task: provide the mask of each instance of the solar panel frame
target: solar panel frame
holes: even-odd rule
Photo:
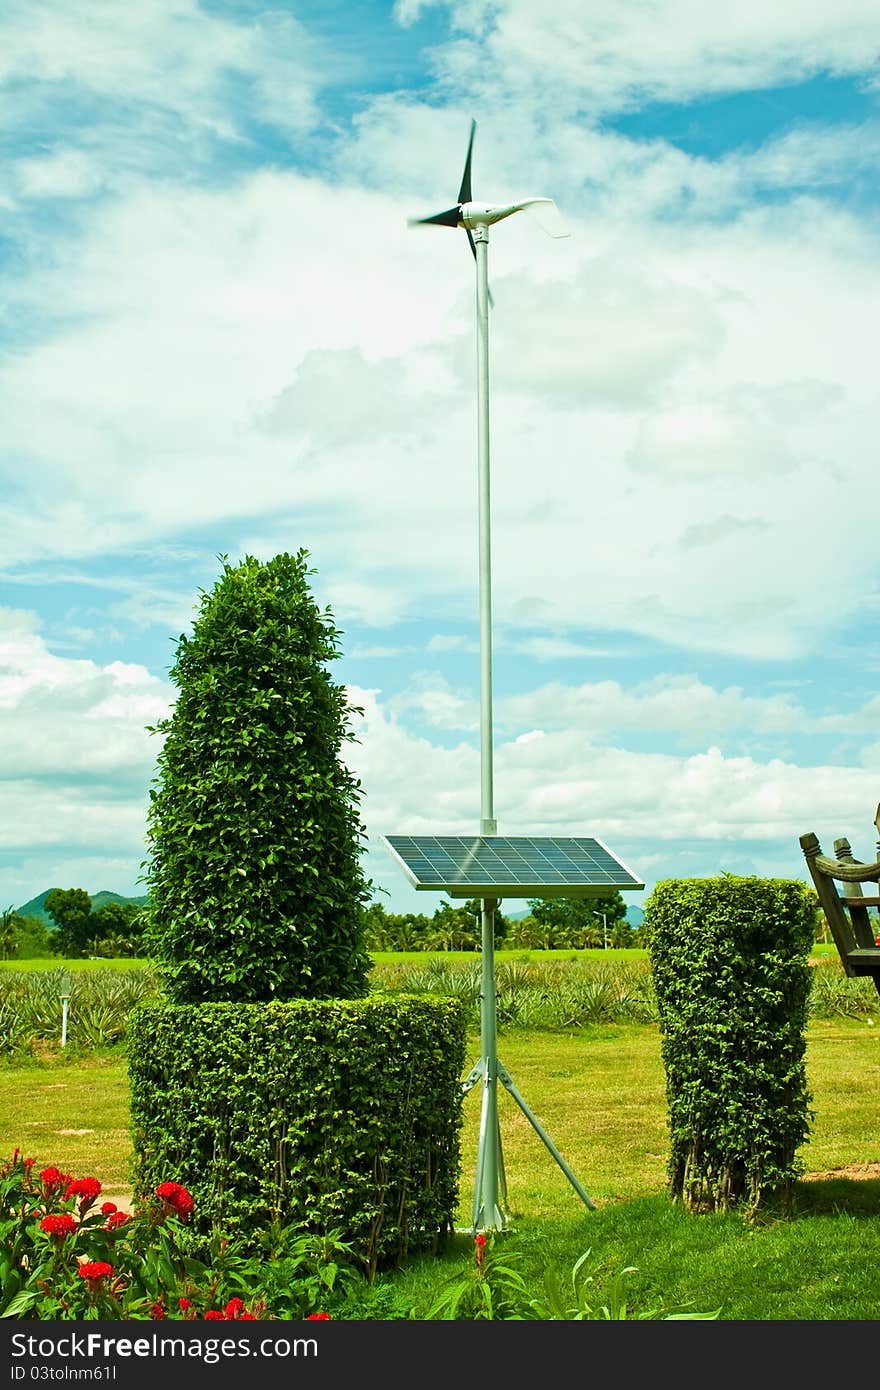
[[[645,884],[597,837],[393,835],[379,837],[380,841],[417,891],[442,892],[453,898],[597,897],[614,890],[644,890]]]

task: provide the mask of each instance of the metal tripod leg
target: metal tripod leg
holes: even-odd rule
[[[474,1067],[463,1085],[463,1092],[467,1092],[479,1081],[483,1082],[481,1118],[476,1168],[472,1220],[473,1230],[488,1229],[503,1230],[507,1224],[507,1190],[500,1127],[497,1112],[497,1067],[490,1066],[489,1059],[484,1056]]]
[[[482,1105],[473,1208],[473,1227],[475,1231],[503,1230],[508,1223],[506,1212],[507,1196],[498,1111],[498,1082],[502,1083],[512,1096],[588,1208],[594,1210],[594,1205],[517,1090],[497,1056],[497,1029],[496,988],[494,976],[494,915],[498,900],[485,898],[482,907],[481,1056],[463,1084],[465,1093],[482,1080]]]
[[[496,1142],[494,1148],[497,1176],[498,1204],[488,1216],[483,1211],[485,1156],[489,1147],[487,1127],[491,1107],[487,1102],[486,1078],[489,1070],[486,1058],[481,1058],[463,1083],[463,1092],[467,1093],[481,1080],[484,1084],[483,1107],[477,1159],[473,1213],[473,1226],[475,1230],[489,1225],[503,1230],[506,1220],[503,1210],[507,1209],[507,1189],[500,1127],[495,1106]],[[595,1210],[595,1205],[524,1100],[503,1064],[496,1058],[495,1067],[496,1076],[516,1102],[588,1209]]]
[[[591,1210],[595,1210],[595,1205],[529,1108],[500,1061],[496,1060],[497,1076],[516,1102],[587,1207]]]

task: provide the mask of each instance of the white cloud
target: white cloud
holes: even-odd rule
[[[301,131],[315,121],[314,94],[333,69],[333,51],[320,43],[291,15],[275,9],[238,22],[199,7],[195,0],[154,0],[146,7],[121,6],[113,0],[42,0],[38,8],[24,0],[8,0],[0,24],[0,88],[9,87],[3,104],[13,127],[58,103],[83,101],[83,95],[114,103],[120,128],[143,123],[148,139],[163,123],[165,143],[179,145],[183,127],[233,140],[242,138],[232,113],[244,101],[248,113],[288,130]],[[234,91],[238,102],[228,100]]]
[[[437,658],[470,650],[477,608],[473,258],[459,229],[407,229],[406,217],[450,206],[459,182],[470,116],[479,117],[474,186],[480,197],[554,195],[573,235],[553,242],[525,217],[504,222],[490,242],[493,608],[498,653],[544,664],[603,655],[602,632],[667,644],[695,672],[700,650],[781,665],[808,657],[820,688],[827,651],[875,616],[876,439],[880,428],[874,345],[880,266],[875,226],[856,195],[877,161],[880,124],[796,122],[778,93],[777,136],[700,159],[660,139],[630,139],[600,122],[636,105],[766,89],[824,74],[876,81],[880,19],[874,0],[783,0],[712,11],[692,0],[561,2],[548,11],[522,0],[448,4],[452,39],[424,57],[435,75],[417,91],[377,90],[367,45],[326,43],[284,9],[259,13],[166,0],[144,7],[14,0],[0,16],[0,109],[7,132],[27,132],[0,203],[15,255],[4,288],[10,344],[0,371],[2,569],[23,584],[90,582],[95,606],[48,619],[7,614],[1,623],[5,835],[20,866],[47,845],[60,874],[80,860],[108,868],[140,858],[146,788],[156,750],[144,728],[169,702],[169,688],[136,662],[67,660],[63,641],[117,624],[130,643],[151,623],[180,632],[193,616],[190,580],[216,535],[233,557],[307,547],[355,658],[388,658],[388,692],[368,691],[357,762],[364,772],[370,830],[459,829],[478,824],[477,709],[471,691],[392,666],[412,649],[393,625],[417,620]],[[878,760],[876,705],[809,715],[793,695],[754,696],[744,681],[718,689],[691,673],[634,685],[553,681],[498,702],[497,791],[501,829],[600,832],[647,874],[737,862],[800,864],[796,835],[821,820],[832,837],[862,825]],[[749,734],[776,752],[810,730],[843,748],[863,734],[862,767],[814,766],[725,755],[727,731]],[[412,32],[432,0],[398,0],[393,16]],[[653,753],[606,746],[631,730]]]
[[[365,643],[363,644],[356,643],[346,651],[346,655],[352,660],[365,659],[387,659],[396,658],[413,649],[404,647]]]
[[[405,690],[388,698],[388,709],[392,716],[397,718],[414,713],[431,728],[461,731],[474,731],[480,727],[479,704],[469,696],[453,691],[446,680],[438,674],[424,672],[415,674]]]
[[[478,753],[464,742],[449,750],[433,744],[426,738],[412,735],[382,702],[378,691],[348,686],[349,701],[365,712],[352,723],[359,742],[345,746],[345,760],[362,782],[364,819],[371,837],[402,831],[409,833],[465,825],[471,817]]]
[[[732,727],[745,720],[765,729],[788,727],[794,712],[786,696],[759,702],[735,690],[714,693],[695,680],[654,681],[635,699],[610,684],[587,688],[592,705],[561,707],[559,693],[547,688],[517,702],[518,721],[531,713],[568,715],[566,728],[532,726],[499,738],[495,756],[495,808],[501,833],[597,835],[639,875],[661,877],[684,874],[697,844],[700,874],[731,866],[759,852],[790,864],[790,876],[802,877],[797,836],[812,828],[825,840],[844,832],[861,845],[860,828],[876,800],[873,767],[799,767],[780,759],[726,756],[708,740],[704,751],[687,756],[630,752],[598,741],[621,706],[630,727],[670,727],[685,719],[694,727]],[[112,864],[137,865],[144,856],[146,796],[158,745],[143,729],[170,708],[170,689],[134,664],[112,663],[107,666],[55,657],[41,643],[33,618],[5,610],[3,656],[4,851],[32,860],[40,852],[52,855],[54,883],[65,878],[65,865],[80,864],[77,883],[97,892]],[[348,699],[365,711],[353,721],[357,739],[344,753],[363,786],[362,813],[370,840],[370,873],[399,893],[377,841],[389,833],[461,833],[478,825],[479,754],[473,740],[444,748],[406,727],[402,702],[350,685]],[[441,728],[454,726],[439,701],[432,712]],[[19,902],[49,884],[22,885]],[[89,884],[81,883],[85,865],[92,865]],[[584,709],[595,727],[584,733]]]
[[[802,731],[812,723],[801,706],[786,694],[763,697],[746,696],[742,688],[732,687],[719,691],[692,675],[660,675],[632,689],[624,689],[618,682],[610,680],[573,686],[553,682],[524,694],[505,697],[498,705],[498,723],[508,729],[534,725],[579,730],[592,735],[627,730],[685,733],[697,738],[745,728],[755,733]]]
[[[825,732],[862,733],[880,729],[880,696],[874,696],[857,710],[846,713],[822,716],[817,722],[818,727]]]
[[[124,796],[133,791],[139,805],[144,799],[159,744],[145,729],[169,712],[169,687],[139,665],[114,662],[102,667],[91,661],[59,657],[46,648],[33,615],[3,608],[0,612],[0,762],[5,780],[14,788],[6,802],[6,834],[20,843],[23,821],[14,811],[18,794],[31,805],[33,816],[44,815],[57,834],[64,815],[46,814],[58,788],[81,813],[92,790],[114,803],[120,792],[108,793],[111,782]],[[81,831],[71,823],[67,830],[78,835]]]
[[[473,101],[499,99],[529,103],[552,92],[553,108],[562,111],[574,108],[592,114],[623,108],[638,101],[683,101],[702,96],[782,85],[825,73],[870,75],[880,58],[880,19],[872,0],[844,0],[832,7],[820,0],[776,0],[772,7],[753,0],[716,10],[696,0],[631,0],[622,6],[614,0],[596,0],[585,8],[578,0],[559,0],[550,10],[536,7],[528,0],[502,0],[498,3],[475,4],[470,0],[450,0],[449,8],[460,37],[435,55],[440,79],[455,93],[470,91]],[[409,22],[427,6],[409,1],[400,13]]]
[[[594,835],[646,880],[731,871],[750,872],[749,863],[773,863],[771,872],[798,879],[807,877],[797,837],[813,829],[824,842],[848,833],[858,858],[872,854],[870,817],[877,800],[873,769],[826,765],[801,767],[781,759],[725,756],[713,743],[692,755],[635,752],[600,744],[576,728],[548,732],[533,728],[523,737],[498,743],[494,763],[495,812],[501,834]],[[371,870],[385,887],[396,889],[395,870],[378,849],[378,836],[393,833],[462,834],[479,825],[479,755],[476,747],[461,745],[448,751],[409,733],[375,691],[351,690],[352,700],[366,708],[357,743],[346,756],[363,783],[365,818],[372,845]]]
[[[693,674],[660,674],[629,688],[612,679],[572,685],[556,680],[521,693],[496,697],[493,710],[495,732],[517,741],[545,736],[545,731],[570,730],[601,741],[628,731],[686,738],[691,743],[743,732],[757,737],[844,734],[870,734],[880,728],[880,698],[871,699],[859,708],[835,715],[811,713],[788,692],[761,697],[747,694],[740,685],[717,689]],[[384,709],[405,727],[414,714],[426,728],[472,735],[479,727],[479,704],[472,692],[453,688],[447,679],[436,671],[415,672],[403,689],[385,696]]]
[[[474,652],[479,651],[479,644],[474,642],[462,635],[438,633],[432,636],[427,643],[427,652],[463,651]]]
[[[637,409],[650,406],[679,375],[697,362],[715,359],[725,337],[724,322],[718,308],[700,285],[688,285],[676,264],[664,267],[656,257],[629,257],[624,247],[585,259],[564,281],[551,253],[535,247],[530,267],[521,261],[493,286],[498,310],[492,317],[493,381],[503,381],[506,390],[541,397],[544,407],[613,405]],[[473,374],[469,370],[466,380],[471,387]]]
[[[549,662],[609,655],[604,649],[583,644],[565,637],[548,635],[528,637],[514,642],[510,644],[515,650],[540,662]]]
[[[103,185],[104,175],[98,159],[81,150],[68,148],[45,155],[21,159],[16,162],[14,171],[20,193],[25,198],[81,198],[97,192]]]
[[[17,487],[4,514],[7,565],[142,546],[197,524],[235,525],[241,542],[289,549],[294,535],[316,555],[342,617],[386,621],[471,603],[475,551],[472,309],[466,244],[454,283],[429,272],[388,199],[324,188],[315,180],[270,174],[243,178],[234,189],[210,194],[174,189],[144,191],[97,215],[63,275],[40,272],[28,292],[53,299],[67,327],[9,359],[0,388],[9,461]],[[802,651],[822,630],[814,595],[834,589],[838,609],[872,591],[870,509],[878,404],[870,367],[880,266],[872,238],[853,218],[809,205],[806,227],[791,214],[754,214],[707,236],[692,226],[625,230],[596,268],[585,249],[568,285],[540,280],[521,240],[511,245],[492,320],[493,542],[495,612],[500,626],[543,625],[574,642],[584,621],[702,647],[780,657]],[[816,497],[826,486],[845,485],[853,520],[829,534]],[[795,581],[809,571],[813,590]]]

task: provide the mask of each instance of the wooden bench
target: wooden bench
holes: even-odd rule
[[[876,944],[877,919],[869,916],[868,908],[880,908],[880,895],[865,895],[862,888],[864,883],[875,883],[880,890],[880,859],[873,863],[864,863],[854,859],[848,838],[840,837],[834,841],[834,857],[823,855],[817,836],[811,832],[801,836],[799,841],[822,909],[838,951],[845,973],[849,976],[871,976],[880,994],[880,945]],[[874,823],[880,834],[880,805]]]

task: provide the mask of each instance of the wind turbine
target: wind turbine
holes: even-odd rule
[[[513,203],[497,205],[476,202],[472,200],[471,167],[476,121],[472,120],[463,175],[456,205],[446,210],[426,217],[408,219],[408,225],[441,225],[464,229],[477,264],[479,294],[480,256],[476,246],[487,247],[489,226],[519,211],[530,211],[549,234],[555,237],[567,237],[570,233],[563,224],[553,198],[532,196]],[[492,302],[487,288],[487,301]]]
[[[495,834],[497,829],[493,808],[491,662],[491,558],[490,525],[488,308],[490,298],[488,287],[488,251],[489,227],[519,211],[533,211],[550,236],[567,237],[569,233],[562,223],[554,200],[548,197],[528,197],[513,203],[494,205],[474,201],[472,197],[471,168],[476,121],[472,120],[463,174],[456,206],[426,217],[408,219],[409,225],[438,225],[464,229],[476,262],[479,525],[479,583],[480,605],[481,696],[481,834]]]
[[[520,211],[532,211],[545,230],[554,237],[568,236],[553,199],[546,197],[528,197],[515,202],[495,205],[472,200],[471,167],[476,120],[472,120],[462,180],[456,205],[426,217],[408,219],[410,225],[437,225],[464,229],[476,262],[478,476],[479,488],[479,595],[481,668],[480,731],[481,767],[481,836],[497,835],[493,795],[492,736],[491,578],[489,442],[488,281],[488,251],[489,227]],[[503,1229],[506,1223],[501,1194],[506,1188],[497,1108],[498,1080],[507,1087],[589,1208],[592,1203],[521,1097],[497,1057],[497,1008],[494,968],[494,921],[498,898],[483,897],[481,917],[482,986],[481,993],[481,1058],[464,1084],[466,1091],[482,1079],[483,1093],[474,1206],[474,1228]]]

